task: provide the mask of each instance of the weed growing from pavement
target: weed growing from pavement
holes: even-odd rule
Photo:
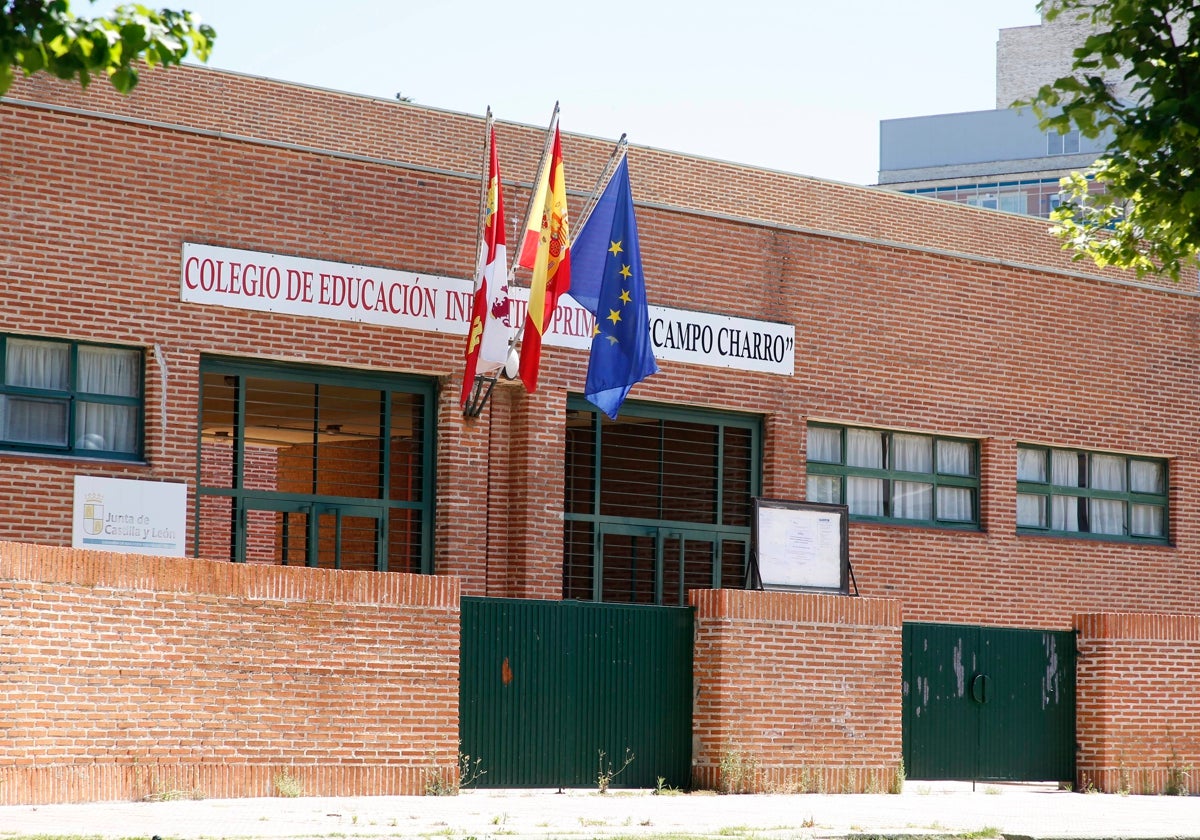
[[[729,744],[722,750],[719,762],[719,786],[722,793],[736,794],[753,792],[757,783],[758,763],[754,756],[746,754],[739,745]]]
[[[462,788],[469,788],[488,772],[482,768],[482,758],[477,757],[473,761],[470,755],[459,752],[457,760],[457,774],[447,774],[440,768],[434,767],[426,770],[424,792],[428,796],[457,796]]]
[[[1168,795],[1184,796],[1188,796],[1190,792],[1190,786],[1189,784],[1191,768],[1189,764],[1181,767],[1172,767],[1168,772],[1168,781],[1164,792]]]
[[[199,787],[188,790],[169,788],[162,784],[156,784],[155,791],[143,797],[143,801],[150,802],[169,802],[187,799],[194,800],[202,800],[206,797],[204,793]]]
[[[303,795],[303,787],[301,782],[287,770],[285,769],[278,772],[274,777],[273,782],[276,793],[280,796],[290,798],[295,798]]]
[[[665,777],[659,776],[656,779],[656,786],[651,795],[678,795],[682,792],[677,788],[672,787],[665,784]]]
[[[612,780],[627,768],[635,758],[633,751],[626,746],[624,760],[621,766],[614,771],[611,761],[605,764],[606,752],[602,749],[598,750],[599,758],[598,776],[596,781],[599,794],[607,793]]]

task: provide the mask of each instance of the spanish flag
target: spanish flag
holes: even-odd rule
[[[546,169],[544,193],[539,183],[530,222],[541,217],[532,268],[528,307],[523,332],[519,369],[520,377],[528,393],[536,391],[543,335],[551,325],[559,297],[570,290],[570,240],[567,203],[559,128],[555,121],[549,165]]]

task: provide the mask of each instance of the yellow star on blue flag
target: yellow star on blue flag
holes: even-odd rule
[[[584,228],[572,245],[572,296],[596,318],[585,390],[586,398],[614,420],[633,385],[658,371],[650,338],[649,321],[637,228],[628,173],[627,159],[622,158]]]

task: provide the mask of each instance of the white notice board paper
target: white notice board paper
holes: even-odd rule
[[[848,593],[848,511],[846,506],[764,499],[756,499],[754,544],[759,580],[763,588],[800,589]]]

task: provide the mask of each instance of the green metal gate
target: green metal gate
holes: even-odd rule
[[[693,609],[686,607],[639,606],[605,603],[478,598],[463,598],[461,614],[460,717],[461,752],[481,761],[478,785],[492,787],[595,787],[600,771],[621,771],[628,751],[634,758],[611,782],[613,787],[654,787],[660,776],[669,787],[688,787],[690,780],[692,709]]]
[[[914,779],[1039,781],[1073,781],[1075,774],[1075,634],[1070,631],[1043,631],[942,624],[905,623],[903,630],[903,751],[907,777]]]

